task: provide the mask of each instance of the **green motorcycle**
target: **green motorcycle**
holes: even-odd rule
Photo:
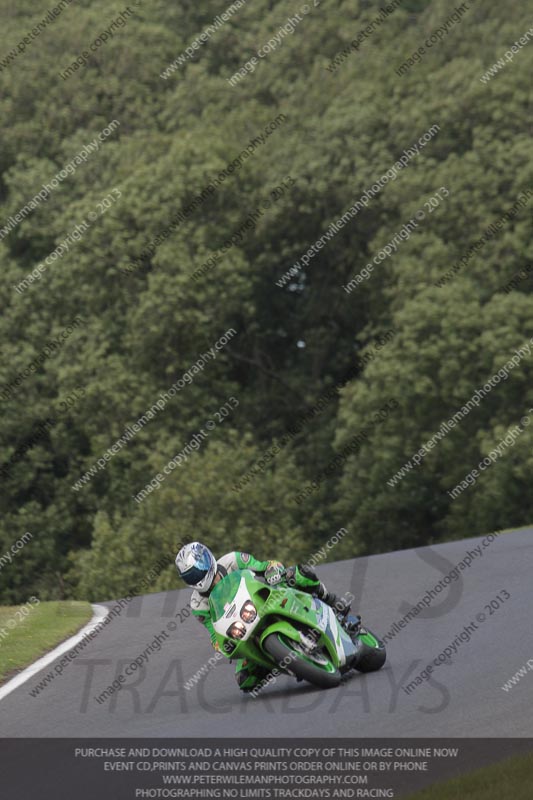
[[[232,571],[214,586],[209,598],[211,615],[220,652],[228,658],[248,659],[270,670],[276,669],[322,688],[338,687],[343,673],[353,669],[367,673],[380,669],[386,661],[385,645],[372,633],[360,625],[351,633],[344,629],[333,609],[317,598],[281,583],[270,587],[265,579],[248,569]]]

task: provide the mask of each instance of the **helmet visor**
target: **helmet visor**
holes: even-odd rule
[[[189,586],[195,586],[205,578],[208,572],[208,568],[200,568],[196,565],[181,573],[181,577]]]

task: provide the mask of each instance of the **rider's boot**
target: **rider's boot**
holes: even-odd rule
[[[340,618],[345,618],[349,613],[352,605],[342,597],[340,597],[333,593],[328,591],[324,584],[321,581],[316,593],[319,599],[334,609]]]
[[[339,597],[332,593],[327,591],[325,586],[321,583],[321,587],[324,591],[322,596],[318,595],[324,602],[335,610],[345,630],[351,635],[358,633],[361,625],[361,617],[355,614],[351,614],[351,604],[343,598]]]
[[[360,616],[355,614],[348,614],[345,618],[343,624],[348,633],[352,635],[358,633],[361,627],[362,620]]]

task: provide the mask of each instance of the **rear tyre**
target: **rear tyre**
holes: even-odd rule
[[[298,679],[304,680],[320,688],[324,689],[337,687],[341,681],[341,675],[338,669],[334,667],[327,657],[317,656],[315,661],[312,655],[306,654],[298,648],[298,643],[278,633],[273,633],[266,637],[263,643],[263,648],[284,671],[290,671]]]
[[[358,636],[362,646],[354,668],[359,671],[365,673],[379,670],[384,664],[386,660],[386,653],[385,644],[368,629],[364,629]]]

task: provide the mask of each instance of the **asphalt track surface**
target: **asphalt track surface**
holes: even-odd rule
[[[387,643],[388,659],[381,672],[364,675],[355,672],[337,689],[322,691],[288,677],[280,677],[254,700],[238,692],[231,665],[223,658],[189,691],[183,685],[214,655],[203,627],[191,617],[180,623],[176,613],[187,604],[189,590],[149,595],[135,600],[98,635],[66,669],[33,698],[29,692],[54,668],[53,664],[0,701],[0,737],[241,737],[245,736],[372,737],[533,737],[533,716],[531,712],[532,671],[507,693],[500,687],[533,656],[532,615],[533,605],[533,528],[498,535],[471,564],[437,594],[429,607],[410,621]],[[360,611],[367,626],[381,636],[446,575],[483,541],[484,537],[317,566],[320,577],[336,592],[351,591],[356,599],[353,608]],[[177,624],[147,665],[126,681],[121,690],[100,705],[95,699],[160,633]],[[469,642],[462,641],[456,653],[408,694],[402,687],[409,683],[474,621],[476,625]],[[510,594],[496,610],[489,603]],[[484,621],[475,618],[484,613]]]

